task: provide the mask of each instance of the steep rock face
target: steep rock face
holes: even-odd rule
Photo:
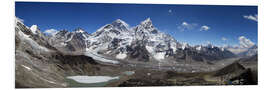
[[[67,43],[66,41],[71,39],[72,38],[72,34],[66,30],[62,30],[60,31],[54,35],[55,36],[50,37],[49,41],[51,45],[57,48],[61,51],[63,48],[63,51],[75,51],[74,47],[72,45],[68,44]]]
[[[150,58],[154,59],[159,60],[165,59],[165,55],[169,56],[173,54],[173,52],[175,52],[177,48],[177,44],[178,44],[176,40],[170,36],[159,31],[153,26],[152,21],[148,18],[139,25],[133,28],[129,29],[127,24],[123,21],[118,19],[111,24],[108,24],[104,26],[91,35],[87,41],[89,42],[88,44],[89,48],[85,48],[90,51],[94,51],[98,52],[102,54],[105,54],[116,57],[118,59],[139,59],[134,57],[134,56],[138,56],[142,57],[138,60],[145,61],[149,61]]]
[[[42,34],[38,28],[37,27],[35,33],[33,33],[31,29],[23,24],[22,22],[16,22],[15,33],[15,37],[17,41],[15,41],[17,45],[16,46],[19,46],[20,45],[24,47],[25,48],[21,48],[19,49],[33,49],[38,50],[34,52],[38,54],[40,53],[49,52],[51,51],[49,49],[55,50],[55,48],[49,45],[50,44],[46,41],[48,40],[47,37],[45,37],[43,33]],[[18,49],[20,48],[19,47],[16,48]]]
[[[41,32],[37,25],[32,25],[30,28],[31,33],[32,31],[33,40],[37,41],[35,42],[46,44],[45,47],[48,43],[47,42],[48,38]]]
[[[242,65],[237,62],[235,62],[219,70],[215,73],[215,76],[219,76],[229,74],[233,74],[237,75],[237,73],[242,73],[240,72],[245,70],[245,69]]]
[[[213,46],[214,45],[209,45],[207,46],[201,46],[200,50],[199,51],[197,46],[196,49],[199,54],[203,54],[205,59],[208,60],[218,60],[226,58],[236,57],[235,56],[232,52],[228,51],[228,50]]]
[[[222,80],[225,84],[242,85],[257,85],[257,71],[253,71],[252,69],[248,68],[247,68],[242,65],[237,61],[233,63],[227,66],[226,66],[223,68],[214,72],[213,76],[219,77],[220,79],[221,82]]]
[[[229,51],[224,49],[222,49],[218,47],[216,47],[212,45],[202,46],[204,45],[197,45],[193,47],[191,47],[187,45],[187,47],[183,49],[178,49],[174,55],[173,57],[177,59],[177,61],[182,61],[184,60],[192,62],[192,61],[209,62],[216,60],[220,60],[222,59],[235,57],[235,55]]]
[[[122,53],[126,53],[127,51],[127,47],[130,46],[133,38],[132,39],[132,35],[128,29],[128,25],[123,21],[119,19],[115,21],[111,23],[113,24],[108,24],[102,27],[92,34],[91,35],[88,39],[88,41],[87,39],[88,45],[86,49],[88,51],[93,51],[105,54],[109,54],[114,56],[116,54]]]
[[[57,33],[49,38],[49,41],[51,45],[55,47],[60,51],[64,53],[80,53],[85,52],[85,47],[86,49],[87,44],[85,40],[89,37],[89,34],[82,29],[80,28],[75,29],[73,32],[69,32],[66,30],[62,30]]]
[[[35,31],[37,33],[33,33],[32,30],[19,21],[16,22],[15,33],[15,43],[16,47],[15,50],[15,77],[16,87],[65,87],[64,78],[62,77],[61,70],[56,70],[58,69],[55,65],[50,63],[50,61],[49,56],[53,54],[50,53],[53,53],[55,49],[49,45],[47,41],[41,38],[37,32],[41,32],[39,30]],[[52,73],[55,72],[58,71],[58,73]]]
[[[159,31],[153,26],[152,22],[149,18],[144,21],[142,21],[140,25],[139,25],[134,28],[133,29],[135,38],[137,41],[141,41],[143,43],[138,43],[143,45],[140,46],[145,46],[148,52],[150,57],[154,59],[159,60],[159,61],[165,59],[165,57],[171,56],[172,54],[176,52],[177,48],[178,48],[177,45],[178,44],[176,40],[169,35],[163,33]]]
[[[147,50],[143,44],[142,43],[144,42],[140,41],[133,41],[130,47],[128,47],[128,51],[127,54],[128,58],[126,59],[133,59],[134,61],[134,59],[138,61],[149,61],[150,56]]]

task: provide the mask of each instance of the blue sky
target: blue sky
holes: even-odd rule
[[[257,20],[257,6],[225,6],[203,5],[176,5],[154,4],[115,4],[81,3],[62,3],[20,2],[16,2],[15,7],[15,13],[16,17],[23,19],[25,24],[28,26],[35,24],[43,31],[50,29],[54,29],[59,30],[65,29],[71,31],[79,27],[84,29],[90,33],[95,32],[99,28],[106,24],[110,23],[117,19],[121,19],[127,23],[131,26],[136,26],[142,21],[149,17],[152,19],[153,25],[161,31],[168,34],[172,35],[176,39],[181,42],[186,42],[192,45],[203,44],[210,42],[215,45],[219,45],[220,46],[225,44],[234,45],[240,44],[238,39],[240,36],[244,36],[248,39],[257,44],[258,31],[257,28],[258,27]]]

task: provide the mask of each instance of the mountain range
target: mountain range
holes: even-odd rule
[[[143,61],[160,61],[173,60],[178,61],[190,59],[189,60],[201,61],[208,60],[216,60],[235,57],[236,55],[228,50],[223,48],[218,47],[210,44],[206,46],[201,45],[191,46],[186,43],[180,43],[171,36],[160,31],[154,27],[150,18],[148,18],[140,23],[140,24],[134,27],[130,28],[127,23],[119,19],[115,20],[111,24],[107,24],[102,27],[95,32],[91,34],[87,33],[87,32],[80,28],[73,30],[75,31],[69,32],[66,30],[62,30],[57,33],[49,38],[50,44],[54,47],[63,52],[88,52],[97,53],[103,55],[110,56],[117,59],[123,60],[123,59]]]
[[[44,35],[39,29],[37,25],[33,25],[29,28],[23,24],[20,25],[31,30],[26,33],[31,33],[35,35],[35,39],[37,42],[41,42],[45,43],[44,47],[50,47],[54,48],[63,53],[68,54],[74,54],[78,55],[83,54],[92,53],[107,57],[113,59],[121,60],[140,61],[146,62],[150,61],[159,62],[165,62],[174,61],[178,62],[185,61],[189,61],[191,62],[196,61],[205,62],[231,58],[239,56],[254,56],[257,52],[257,47],[258,46],[254,45],[240,52],[237,53],[233,50],[242,49],[244,48],[232,47],[220,47],[209,44],[207,45],[199,45],[191,46],[187,43],[181,43],[176,40],[171,36],[162,32],[155,28],[150,18],[148,18],[135,27],[130,27],[127,23],[119,19],[115,20],[111,24],[107,24],[98,29],[96,32],[90,34],[81,28],[78,28],[70,32],[67,30],[59,30],[56,34],[52,35]]]
[[[210,75],[208,78],[219,78],[225,76],[230,76],[225,79],[229,80],[233,77],[242,77],[243,72],[247,70],[241,67],[237,62],[232,64],[230,63],[236,59],[229,60],[240,55],[234,53],[229,50],[230,47],[218,47],[210,44],[208,45],[198,45],[192,46],[186,43],[180,43],[171,36],[162,32],[155,28],[150,19],[143,21],[137,26],[130,28],[127,23],[119,19],[110,24],[106,24],[95,32],[90,34],[81,28],[78,28],[70,32],[67,30],[62,30],[52,35],[46,35],[39,29],[37,25],[33,25],[30,27],[26,26],[20,19],[16,18],[15,21],[15,65],[16,87],[21,87],[25,88],[32,87],[68,87],[69,85],[66,79],[67,76],[82,75],[98,76],[99,75],[117,75],[121,74],[125,71],[134,70],[136,76],[132,79],[140,79],[134,82],[141,82],[147,80],[153,81],[153,78],[159,79],[163,78],[167,83],[170,78],[161,75],[175,75],[182,78],[183,72],[187,72],[195,81],[189,80],[192,83],[197,82],[197,76],[193,77],[192,74],[197,75],[201,74],[194,72],[213,71],[215,72],[205,75],[202,79]],[[253,66],[254,63],[250,63],[250,61],[257,63],[257,55],[253,55],[252,58],[243,58],[243,63],[245,63],[249,66]],[[251,50],[257,50],[256,46],[248,47],[247,53],[241,52],[243,56],[246,54],[252,54]],[[130,79],[118,84],[126,85],[133,84],[134,80]],[[227,65],[229,66],[224,69],[218,69],[223,67]],[[173,71],[173,74],[164,71]],[[218,79],[214,84],[220,82]],[[157,85],[168,85],[163,83]],[[254,70],[256,72],[256,66]],[[182,72],[180,73],[174,73],[176,72]],[[204,83],[208,82],[202,81]]]

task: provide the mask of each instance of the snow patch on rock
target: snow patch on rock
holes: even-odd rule
[[[166,58],[165,57],[166,52],[159,52],[155,54],[154,55],[153,57],[157,60],[160,61]]]
[[[20,65],[30,71],[31,70],[33,70],[31,68],[24,65]]]
[[[33,34],[37,34],[38,26],[36,25],[32,25],[30,28],[30,29]]]
[[[187,43],[183,43],[181,47],[183,51],[188,45]]]
[[[155,48],[150,46],[145,46],[148,52],[152,54],[155,53]]]
[[[200,51],[202,47],[202,46],[200,46],[195,48],[197,49],[195,50]]]
[[[116,58],[119,59],[124,59],[128,56],[124,53],[120,53],[116,55]]]

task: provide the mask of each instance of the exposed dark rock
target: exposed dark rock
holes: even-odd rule
[[[219,76],[228,74],[241,73],[241,71],[244,71],[245,69],[243,66],[236,61],[236,62],[233,63],[217,71],[214,76]]]

